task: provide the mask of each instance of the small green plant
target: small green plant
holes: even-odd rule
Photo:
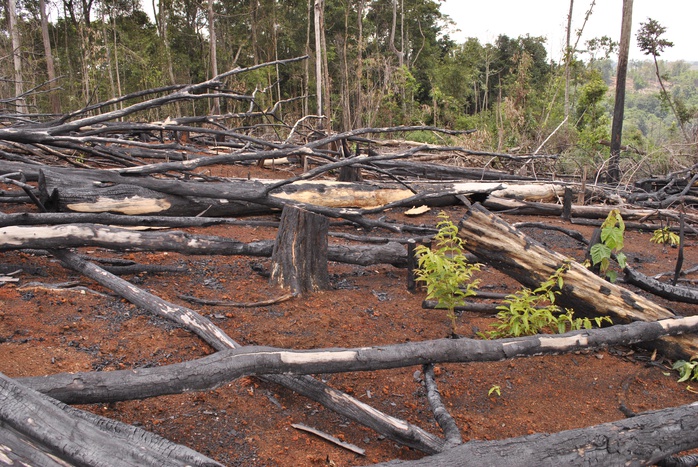
[[[672,232],[668,226],[663,228],[655,230],[650,240],[652,242],[659,244],[669,244],[672,246],[677,246],[680,242],[680,237],[676,234]]]
[[[615,282],[617,275],[615,271],[609,270],[611,257],[615,254],[616,260],[621,268],[626,268],[626,256],[622,251],[624,244],[624,239],[625,225],[618,209],[612,209],[601,226],[601,242],[591,246],[590,252],[593,266],[599,265],[599,271],[603,276],[608,278],[611,282]]]
[[[458,230],[457,226],[450,221],[446,213],[442,212],[437,216],[441,219],[437,224],[438,232],[435,236],[433,249],[421,244],[415,249],[418,256],[418,267],[415,271],[416,280],[424,282],[427,288],[427,299],[434,299],[438,301],[436,308],[447,310],[447,315],[451,320],[452,332],[455,336],[456,320],[455,307],[463,304],[466,297],[474,295],[479,281],[472,279],[473,274],[480,269],[480,264],[469,264],[465,256],[463,246],[463,240],[457,236]]]
[[[501,387],[498,385],[493,385],[489,390],[487,394],[488,394],[488,397],[490,397],[494,394],[497,396],[501,396]]]
[[[680,371],[679,372],[680,377],[677,382],[694,381],[698,381],[698,371],[696,367],[698,367],[698,362],[691,358],[689,361],[679,360],[674,363],[672,369]]]
[[[482,337],[492,339],[536,334],[546,331],[556,333],[563,333],[571,330],[592,329],[594,321],[599,328],[604,321],[612,323],[608,316],[592,318],[575,318],[573,310],[567,308],[564,313],[555,303],[556,296],[559,295],[564,283],[563,274],[570,268],[571,260],[566,260],[564,264],[559,268],[544,282],[535,290],[524,288],[513,294],[508,295],[503,305],[496,307],[500,310],[497,315],[498,323],[493,324],[495,329],[479,335]]]

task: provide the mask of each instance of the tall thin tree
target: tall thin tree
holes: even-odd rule
[[[214,0],[209,0],[207,5],[208,11],[209,41],[210,41],[210,68],[212,77],[218,76],[217,49],[216,32],[215,23],[214,4]],[[211,110],[212,114],[216,115],[220,114],[220,99],[216,97],[212,99],[212,105]]]
[[[620,179],[620,150],[623,124],[625,92],[627,71],[631,33],[633,0],[623,0],[623,7],[621,33],[617,71],[616,88],[611,139],[611,150],[608,173],[609,181],[617,183]]]
[[[51,111],[55,114],[61,114],[61,108],[60,97],[55,87],[56,79],[55,66],[50,41],[48,29],[48,16],[46,10],[46,4],[45,0],[39,0],[39,6],[41,22],[41,29],[47,72],[49,83],[49,98],[51,107]]]
[[[315,0],[314,5],[314,21],[315,43],[315,63],[316,87],[317,111],[318,115],[325,115],[324,111],[323,72],[323,54],[321,37],[323,25],[322,22],[322,11],[324,7],[324,0]],[[320,125],[324,126],[321,121]]]
[[[9,24],[11,39],[14,70],[15,96],[17,98],[16,105],[17,109],[20,113],[24,111],[26,107],[26,103],[23,94],[22,62],[21,61],[21,46],[17,13],[16,0],[8,0],[8,8]]]

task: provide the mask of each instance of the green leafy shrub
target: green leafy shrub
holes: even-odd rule
[[[672,369],[679,371],[680,378],[679,378],[678,382],[683,382],[691,380],[698,380],[698,370],[695,368],[698,367],[698,361],[691,360],[689,361],[679,360],[674,363]]]
[[[615,282],[617,275],[615,271],[609,270],[611,257],[615,254],[617,262],[621,268],[626,268],[626,256],[622,251],[624,244],[624,239],[625,225],[618,209],[611,210],[601,226],[601,242],[596,244],[591,247],[590,251],[592,262],[594,266],[599,265],[601,274],[612,282]]]
[[[518,337],[524,335],[534,335],[545,331],[555,333],[563,333],[571,330],[588,329],[592,328],[594,321],[599,328],[604,321],[612,323],[610,317],[582,318],[574,318],[574,311],[567,308],[564,313],[555,303],[556,296],[559,295],[564,284],[563,275],[570,267],[571,259],[567,261],[536,289],[524,288],[513,294],[508,295],[503,304],[497,308],[501,311],[497,314],[498,322],[492,325],[496,328],[485,333],[479,333],[481,337],[492,339],[510,337]]]
[[[452,332],[455,336],[456,322],[455,307],[463,304],[466,297],[474,295],[479,281],[472,279],[473,274],[480,269],[480,264],[469,264],[464,253],[463,240],[457,236],[458,230],[457,226],[450,221],[446,213],[442,212],[438,215],[441,220],[437,224],[438,232],[434,238],[434,246],[430,248],[424,245],[417,246],[416,251],[418,258],[418,267],[415,271],[416,280],[424,282],[427,288],[427,299],[434,299],[438,301],[436,308],[447,310],[447,316],[451,319],[452,327]]]
[[[680,238],[678,235],[671,231],[668,226],[661,229],[658,229],[654,231],[650,241],[659,244],[666,244],[668,243],[672,246],[677,246],[680,242]]]

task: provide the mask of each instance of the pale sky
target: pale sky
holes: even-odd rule
[[[453,31],[450,36],[460,44],[470,37],[476,37],[483,43],[493,43],[500,34],[505,34],[511,38],[526,35],[547,37],[548,56],[558,60],[564,47],[567,18],[570,4],[569,0],[445,0],[440,10],[451,17],[460,31]],[[648,17],[656,20],[667,29],[663,37],[674,43],[674,47],[665,49],[659,59],[671,61],[675,60],[698,61],[698,0],[633,0],[633,16],[632,39],[630,47],[630,59],[652,59],[637,48],[636,35],[642,22],[646,22]],[[619,43],[623,0],[597,0],[592,13],[584,29],[578,48],[584,48],[585,40],[606,35]],[[581,27],[592,0],[575,0],[574,5],[572,31],[572,44],[575,39],[575,31]]]

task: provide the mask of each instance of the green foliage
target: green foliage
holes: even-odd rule
[[[675,246],[679,244],[680,238],[678,235],[671,231],[668,226],[663,228],[655,230],[649,242],[660,244],[670,244],[671,246]]]
[[[493,385],[488,391],[487,395],[491,397],[494,393],[497,397],[501,396],[501,387],[498,385]]]
[[[668,47],[673,47],[674,43],[660,37],[666,32],[666,28],[664,27],[654,19],[648,18],[647,23],[640,23],[640,29],[637,36],[638,47],[647,55],[651,55],[655,57],[660,56],[664,49]]]
[[[595,321],[598,327],[605,321],[612,323],[608,316],[591,319],[587,318],[574,318],[574,312],[568,308],[563,314],[560,308],[555,303],[556,297],[564,285],[563,275],[570,268],[571,260],[568,260],[535,290],[524,288],[513,294],[508,295],[503,305],[498,307],[500,311],[497,315],[499,322],[494,324],[495,329],[484,333],[480,333],[481,337],[492,339],[496,338],[515,337],[538,334],[544,331],[555,333],[563,333],[571,330],[590,329]]]
[[[439,215],[440,221],[437,225],[438,231],[434,238],[435,245],[431,249],[423,245],[418,246],[415,251],[418,256],[418,267],[415,271],[416,279],[425,283],[427,287],[427,299],[434,299],[438,301],[437,308],[447,310],[447,315],[451,321],[453,334],[455,334],[456,322],[455,307],[461,305],[466,297],[474,295],[479,281],[472,279],[473,274],[480,269],[480,265],[468,263],[464,254],[463,245],[463,240],[457,236],[458,230],[457,226],[450,221],[446,213],[442,212]]]
[[[625,268],[626,264],[626,256],[622,251],[624,244],[624,239],[625,225],[618,209],[612,209],[601,226],[601,242],[592,246],[590,252],[593,266],[599,265],[601,274],[612,282],[616,281],[617,275],[615,271],[609,271],[611,258],[614,254],[618,263],[621,268]]]
[[[694,381],[698,381],[698,362],[691,358],[690,361],[679,360],[675,362],[672,368],[679,371],[680,378],[679,378],[678,382],[683,382],[692,380]]]

